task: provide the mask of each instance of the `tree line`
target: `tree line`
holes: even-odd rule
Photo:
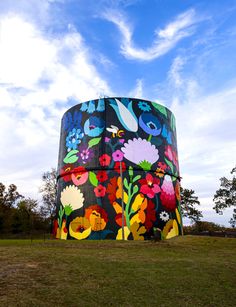
[[[56,171],[53,167],[51,171],[45,172],[42,176],[42,184],[39,191],[42,196],[42,202],[31,198],[27,198],[19,193],[15,184],[10,184],[8,188],[2,183],[0,183],[0,236],[4,237],[7,235],[20,235],[31,234],[33,230],[35,234],[44,232],[48,233],[52,231],[53,219],[55,218],[56,208]]]
[[[11,183],[8,188],[2,183],[0,183],[0,236],[3,236],[7,234],[29,234],[33,231],[52,233],[53,221],[56,215],[56,169],[53,168],[49,171],[42,174],[42,183],[39,191],[42,197],[42,201],[40,202],[31,198],[26,198],[17,191],[17,186]],[[217,214],[222,214],[224,209],[231,207],[236,207],[236,179],[235,175],[236,171],[236,167],[234,167],[231,172],[232,178],[220,177],[220,187],[216,192],[213,199],[215,205],[213,208]],[[194,190],[181,187],[180,191],[181,197],[181,204],[182,216],[191,220],[193,224],[200,222],[203,216],[200,207],[200,203],[196,195]],[[233,215],[229,222],[233,228],[236,226],[236,208],[233,208]]]

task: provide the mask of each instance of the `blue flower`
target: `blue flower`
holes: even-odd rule
[[[142,129],[148,134],[154,136],[160,135],[162,127],[160,121],[153,115],[149,113],[143,113],[139,118],[139,124]]]
[[[78,111],[75,111],[73,114],[70,112],[65,113],[62,120],[62,126],[64,130],[68,132],[72,130],[73,128],[82,129],[81,125],[82,113]]]
[[[90,118],[86,120],[84,126],[84,130],[85,134],[91,137],[96,137],[100,135],[103,131],[105,127],[105,123],[103,119],[95,116],[91,116]]]
[[[99,99],[97,109],[98,112],[103,112],[105,110],[105,106],[104,99]]]
[[[85,103],[82,103],[80,110],[83,111],[87,111],[88,107],[88,106],[87,102],[83,102]]]
[[[94,100],[90,100],[92,101],[82,103],[80,110],[84,112],[86,111],[87,113],[91,114],[95,112],[95,111],[102,112],[105,110],[105,106],[104,99],[99,99],[97,103],[97,107],[96,108],[95,102]]]
[[[138,106],[142,111],[147,111],[148,113],[151,109],[150,105],[146,102],[142,101],[139,101]]]
[[[67,137],[66,138],[66,147],[68,148],[68,152],[69,151],[73,149],[74,151],[77,147],[77,145],[81,143],[81,139],[83,138],[84,134],[80,129],[73,128],[72,131],[69,132]]]
[[[95,110],[95,103],[92,99],[91,101],[89,101],[87,112],[90,114],[92,114]]]

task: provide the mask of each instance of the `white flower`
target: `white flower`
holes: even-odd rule
[[[162,211],[160,214],[160,219],[165,222],[167,222],[169,219],[169,215],[166,211]]]
[[[60,200],[63,206],[70,205],[73,209],[74,210],[81,208],[83,205],[84,199],[83,195],[77,186],[71,185],[69,186],[68,186],[61,192],[61,196]]]
[[[138,165],[139,165],[144,161],[148,162],[150,166],[154,163],[159,159],[158,149],[148,141],[145,139],[138,138],[138,139],[134,138],[133,140],[128,140],[121,149],[124,154],[124,157],[128,160]]]

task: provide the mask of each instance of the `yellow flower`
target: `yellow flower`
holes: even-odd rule
[[[179,212],[177,208],[175,210],[177,220],[179,224],[180,226],[181,224],[181,217]]]
[[[155,172],[155,175],[160,178],[164,177],[165,173],[164,172],[161,168],[157,168]]]
[[[122,194],[121,181],[121,177],[118,177],[117,182],[118,188],[116,194],[117,199],[122,199]],[[123,188],[123,200],[126,205],[128,201],[128,196],[126,192],[125,192]]]
[[[75,210],[81,208],[83,205],[84,199],[83,195],[77,186],[71,185],[69,186],[68,186],[61,192],[61,196],[60,200],[62,204],[64,207],[68,205],[70,205],[74,211]]]
[[[165,226],[162,232],[163,235],[165,239],[169,239],[171,238],[179,235],[179,231],[177,221],[172,219],[168,221]]]
[[[131,233],[132,231],[133,239],[136,240],[144,240],[144,237],[141,235],[144,234],[146,232],[146,228],[143,226],[140,227],[140,224],[136,222],[134,222],[130,227]]]
[[[67,238],[68,230],[66,228],[66,220],[63,220],[63,221],[60,234],[60,238],[64,240],[68,239]]]
[[[146,199],[145,199],[143,194],[139,193],[135,198],[133,203],[132,204],[132,208],[135,212],[136,211],[140,208],[142,204]]]
[[[70,236],[74,237],[76,239],[81,240],[86,238],[90,235],[91,231],[91,227],[89,221],[84,217],[78,217],[71,221],[69,228]]]
[[[127,240],[130,233],[130,231],[128,227],[126,226],[124,226],[124,239]],[[116,240],[122,240],[122,229],[121,227],[118,231],[116,238]]]
[[[130,221],[130,225],[131,225],[136,222],[139,223],[144,223],[146,218],[145,210],[147,207],[148,201],[147,203],[147,198],[146,198],[140,194],[138,195],[137,195],[135,199],[133,204],[132,205],[132,209],[136,208],[137,211],[138,209],[138,213],[134,215]]]

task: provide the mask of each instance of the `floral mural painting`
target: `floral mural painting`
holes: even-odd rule
[[[62,119],[58,171],[57,214],[57,218],[54,222],[54,231],[56,238],[64,239],[91,240],[107,239],[146,240],[152,238],[156,229],[161,230],[161,239],[169,239],[182,233],[182,223],[180,211],[180,183],[176,136],[175,119],[171,111],[157,103],[138,99],[116,97],[88,101],[74,106],[65,113]]]

